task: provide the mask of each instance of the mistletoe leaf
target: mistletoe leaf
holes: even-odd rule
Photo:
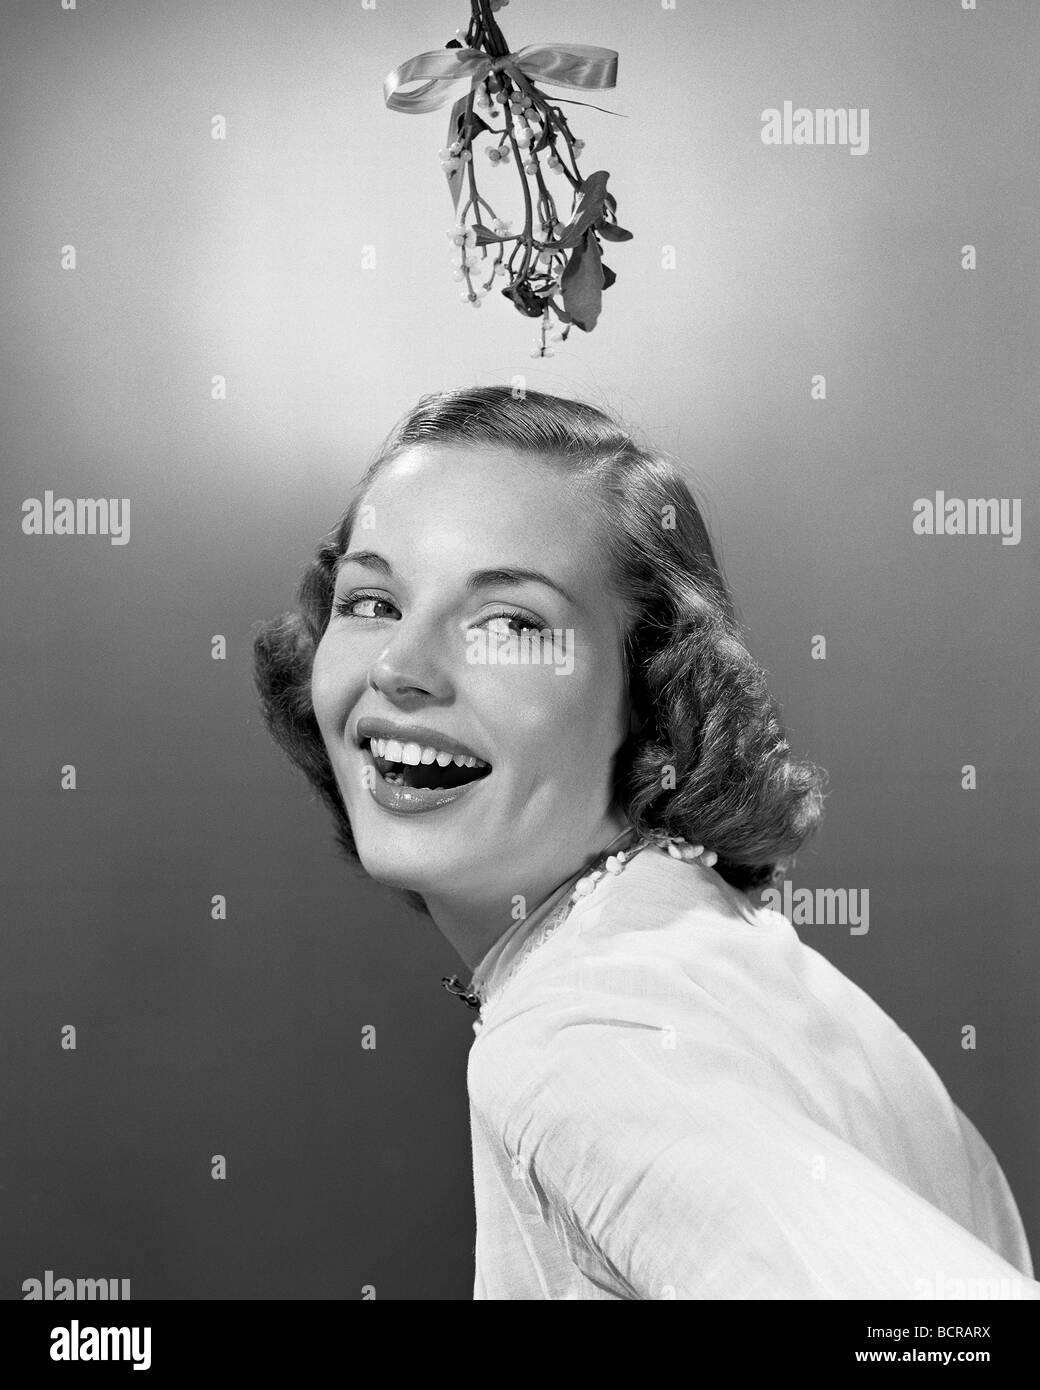
[[[604,285],[604,275],[599,246],[594,235],[588,230],[578,246],[573,251],[561,278],[562,295],[565,308],[574,323],[585,332],[590,332],[594,328],[602,307],[602,292]]]
[[[616,280],[616,273],[608,266],[604,263],[602,266],[604,277],[603,290],[609,288]]]
[[[498,240],[497,235],[484,225],[479,223],[471,224],[476,235],[477,245],[485,245]]]
[[[472,140],[482,132],[492,132],[492,127],[479,116],[476,112],[471,110],[466,117],[465,112],[459,122],[459,133],[458,138]]]
[[[589,175],[582,183],[578,191],[574,212],[559,239],[552,244],[553,249],[564,249],[578,246],[588,229],[602,217],[608,172],[600,170]]]
[[[490,131],[491,127],[472,109],[467,113],[468,96],[462,96],[454,104],[449,118],[448,129],[448,145],[457,140],[472,140],[483,131]]]
[[[613,242],[620,242],[632,239],[633,235],[630,231],[606,220],[601,220],[595,224],[595,231],[601,237]]]
[[[446,147],[460,140],[464,145],[471,145],[473,141],[480,133],[491,129],[474,110],[467,111],[468,96],[462,96],[454,103],[449,116]],[[464,173],[464,163],[454,173],[448,175],[449,185],[456,205]]]
[[[455,101],[449,116],[446,147],[462,138],[461,127],[466,124],[466,96]],[[453,206],[457,209],[465,175],[466,164],[460,162],[454,171],[445,171]]]
[[[446,171],[446,177],[448,181],[449,191],[453,201],[453,205],[457,212],[464,176],[464,166],[461,165],[453,171]]]
[[[446,145],[449,146],[459,140],[469,146],[479,133],[492,129],[475,112],[466,110],[468,97],[462,96],[454,103],[449,118]],[[446,171],[449,189],[453,202],[453,206],[457,209],[464,180],[466,176],[466,164],[462,161],[453,172]]]
[[[445,171],[449,189],[454,206],[457,211],[465,173],[465,165],[461,164],[453,171]]]

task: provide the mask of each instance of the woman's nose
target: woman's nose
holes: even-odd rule
[[[443,648],[443,634],[438,638],[431,629],[417,622],[402,619],[393,625],[393,632],[369,667],[369,685],[391,700],[444,699],[452,692],[452,679]]]

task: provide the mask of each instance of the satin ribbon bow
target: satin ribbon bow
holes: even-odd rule
[[[528,78],[566,87],[592,89],[615,87],[618,57],[617,51],[582,44],[553,45],[535,44],[493,59],[481,50],[466,48],[441,49],[420,54],[397,67],[384,80],[384,99],[389,108],[411,114],[423,114],[440,108],[450,98],[450,87],[460,80],[468,80],[473,89],[490,73],[503,70],[516,81],[520,73]],[[401,90],[404,84],[422,82],[421,86],[408,93]]]
[[[423,114],[440,108],[450,99],[452,86],[463,80],[469,80],[470,92],[492,72],[505,71],[522,90],[526,86],[521,77],[569,87],[591,89],[615,87],[618,57],[617,51],[582,44],[555,45],[528,45],[517,52],[491,58],[484,51],[467,48],[447,48],[419,54],[393,70],[384,80],[384,100],[388,108],[411,114]],[[457,138],[459,119],[470,96],[465,94],[455,102],[449,115],[446,144],[450,146]],[[463,180],[461,168],[447,174],[452,203],[457,207]],[[409,92],[400,90],[404,85],[418,82],[423,84]]]

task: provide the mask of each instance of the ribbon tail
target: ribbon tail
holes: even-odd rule
[[[599,110],[606,114],[611,114],[627,118],[627,113],[622,113],[603,108],[595,104],[582,101],[575,99],[560,97],[554,97],[553,102],[563,102],[569,104],[576,104]]]

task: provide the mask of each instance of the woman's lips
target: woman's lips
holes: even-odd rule
[[[442,808],[469,794],[492,774],[452,787],[430,788],[409,786],[402,782],[388,782],[381,773],[369,748],[361,748],[362,757],[371,773],[368,780],[370,792],[374,801],[383,809],[396,814],[418,814]]]

